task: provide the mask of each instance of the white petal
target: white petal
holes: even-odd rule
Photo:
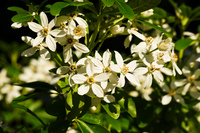
[[[64,37],[66,34],[66,32],[62,30],[57,29],[53,29],[55,30],[52,30],[49,32],[52,36],[57,37]],[[62,38],[65,39],[66,42],[66,38]]]
[[[98,85],[96,84],[92,84],[92,90],[94,94],[98,97],[104,97],[104,93],[102,88]]]
[[[56,72],[58,74],[65,74],[69,71],[69,67],[67,66],[62,66],[58,68]]]
[[[95,58],[99,60],[102,60],[102,58],[98,51],[95,51]]]
[[[72,50],[70,45],[66,45],[68,46],[64,47],[63,51],[64,61],[66,64],[72,56]]]
[[[110,75],[109,73],[102,73],[100,74],[95,76],[94,79],[95,81],[100,82],[108,80],[108,79]]]
[[[111,57],[111,52],[108,50],[106,50],[103,54],[103,61],[104,67],[106,67],[110,65]]]
[[[131,52],[133,53],[134,52],[142,52],[145,48],[146,50],[146,43],[144,42],[140,42],[139,44],[134,47],[131,48]]]
[[[37,48],[33,47],[30,48],[22,52],[21,56],[23,56],[28,57],[33,55],[33,53],[34,55],[37,50]]]
[[[125,66],[128,67],[130,72],[134,72],[133,71],[136,67],[137,66],[136,62],[138,61],[134,60],[132,61]]]
[[[195,86],[199,91],[200,89],[200,81],[194,81]]]
[[[48,27],[50,30],[54,27],[56,22],[56,18],[52,19],[48,25]]]
[[[175,93],[174,97],[175,101],[179,103],[184,103],[184,100],[180,95],[176,95]]]
[[[143,75],[147,73],[148,71],[149,70],[145,67],[138,67],[140,68],[136,68],[134,71],[134,75]]]
[[[137,37],[142,40],[145,40],[146,39],[144,35],[136,31],[132,32],[132,34],[133,34]]]
[[[118,83],[119,81],[118,86],[120,87],[124,87],[125,83],[125,78],[123,74],[120,74],[120,77]]]
[[[52,36],[48,35],[47,35],[46,39],[46,43],[49,49],[54,52],[56,49],[56,42]]]
[[[190,95],[194,98],[198,100],[200,100],[200,93],[197,91],[190,91]]]
[[[132,74],[128,73],[125,75],[128,80],[132,83],[138,86],[141,86],[137,77]]]
[[[166,95],[162,97],[161,103],[164,105],[166,105],[170,103],[172,99],[172,96],[170,95]]]
[[[121,71],[120,67],[119,66],[115,64],[111,64],[110,69],[111,67],[111,71],[112,70],[115,72],[120,73]]]
[[[91,62],[89,62],[86,66],[86,71],[89,77],[94,75],[94,64]]]
[[[115,54],[116,61],[120,68],[123,68],[123,64],[124,65],[122,56],[116,51],[115,52],[114,50]]]
[[[191,72],[189,68],[190,67],[184,66],[182,70],[183,74],[187,77],[191,76]]]
[[[194,78],[197,79],[199,78],[200,74],[200,69],[197,69],[194,73]]]
[[[145,82],[144,83],[145,88],[148,89],[151,87],[152,83],[152,75],[151,74],[147,74],[147,77]]]
[[[81,84],[87,81],[87,78],[84,76],[80,74],[75,74],[77,75],[72,76],[72,80],[77,84]]]
[[[158,82],[160,82],[164,80],[164,78],[160,71],[157,71],[157,70],[153,72],[154,79]]]
[[[173,74],[172,70],[168,68],[163,67],[159,69],[162,70],[160,71],[167,75],[170,76],[174,75]]]
[[[105,95],[104,97],[104,101],[107,103],[111,103],[115,101],[115,97],[111,95]]]
[[[80,43],[76,42],[77,43],[73,43],[75,44],[73,45],[75,49],[83,53],[88,53],[89,51],[89,49],[87,48],[88,47]]]
[[[38,32],[42,30],[44,28],[42,26],[34,22],[28,22],[28,25],[31,30],[35,32]]]
[[[37,36],[33,41],[33,45],[32,43],[33,47],[37,46],[42,43],[42,42],[44,39],[44,37],[39,35],[40,36]]]
[[[179,68],[175,62],[173,62],[173,64],[177,72],[178,72],[181,76],[182,72]]]
[[[164,82],[158,82],[158,84],[164,92],[168,93],[170,89],[169,88]]]
[[[84,85],[86,84],[82,85],[78,88],[78,93],[79,95],[83,95],[87,93],[88,93],[88,92],[90,88],[90,86],[88,85]]]
[[[17,29],[22,27],[23,26],[22,23],[16,22],[15,22],[10,26],[14,29]]]
[[[84,27],[88,27],[88,25],[86,21],[80,17],[76,17],[75,19],[79,25],[83,25]]]
[[[48,19],[45,13],[43,12],[41,12],[40,15],[41,22],[42,26],[47,27],[48,23]]]
[[[21,37],[22,41],[23,41],[29,45],[33,46],[32,45],[34,40],[32,37],[27,36],[23,36]]]
[[[186,95],[186,94],[188,91],[191,85],[191,83],[187,83],[184,87],[182,93],[182,95]]]
[[[46,49],[43,47],[41,47],[40,50],[40,55],[43,59],[48,60],[51,58],[50,52]]]

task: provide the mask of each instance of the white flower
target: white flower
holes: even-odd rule
[[[175,77],[176,74],[176,70],[181,76],[182,72],[178,66],[177,66],[176,62],[178,61],[178,57],[174,52],[174,51],[173,49],[171,55],[170,53],[171,59],[173,70],[173,74]]]
[[[119,84],[117,84],[121,87],[123,87],[125,84],[125,77],[133,84],[138,85],[136,86],[140,86],[140,84],[138,79],[135,75],[130,72],[133,72],[134,71],[137,65],[136,61],[132,61],[126,65],[126,63],[125,65],[122,57],[117,51],[113,51],[115,52],[115,58],[117,62],[117,65],[113,64],[110,67],[112,70],[118,73],[120,73]]]
[[[191,32],[187,31],[186,31],[182,34],[189,37],[190,39],[195,40],[195,44],[193,45],[196,47],[196,51],[199,55],[200,53],[200,42],[198,38],[200,37],[200,34],[199,33],[195,34]]]
[[[3,68],[0,73],[0,87],[4,85],[6,83],[10,82],[10,80],[7,76],[7,70]]]
[[[91,87],[92,91],[96,96],[101,98],[104,97],[104,92],[102,88],[98,83],[104,82],[109,79],[109,74],[105,73],[97,74],[94,73],[94,64],[90,63],[86,65],[86,75],[78,74],[74,75],[72,78],[73,81],[77,84],[82,84],[78,89],[78,94],[80,95],[84,95],[89,92],[89,91]]]
[[[161,103],[164,105],[166,105],[170,103],[172,99],[172,97],[174,98],[176,102],[181,103],[181,104],[184,103],[184,100],[180,95],[182,91],[182,89],[175,89],[178,87],[182,85],[182,84],[177,85],[176,86],[175,81],[173,81],[170,83],[170,87],[167,86],[164,82],[160,82],[159,85],[163,90],[165,92],[169,94],[164,95],[161,100]]]
[[[125,27],[120,27],[120,25],[116,25],[112,27],[111,27],[110,31],[113,35],[118,34],[120,34],[124,32]]]
[[[61,32],[61,30],[56,29],[52,30],[52,29],[55,25],[55,23],[56,19],[51,20],[49,24],[48,21],[48,19],[45,13],[43,12],[41,12],[40,14],[41,24],[43,25],[40,25],[34,22],[28,22],[28,25],[31,30],[37,33],[37,37],[34,39],[33,46],[34,47],[40,44],[41,44],[41,43],[45,38],[45,42],[50,50],[53,51],[57,50],[56,49],[56,42],[52,36],[51,35],[55,36],[53,37],[59,36],[63,36],[64,34],[59,35]]]
[[[64,61],[65,63],[69,61],[70,58],[72,58],[72,47],[73,47],[77,50],[83,53],[88,53],[89,51],[89,49],[83,44],[79,43],[79,40],[74,38],[74,36],[72,35],[67,35],[69,34],[65,35],[64,37],[57,37],[56,39],[60,45],[61,44],[63,46],[65,46],[63,51]]]
[[[153,11],[155,10],[152,9],[151,9],[141,12],[141,16],[144,17],[149,17],[149,16],[153,15]]]
[[[32,47],[22,52],[21,55],[22,56],[28,57],[34,55],[36,52],[37,51],[39,50],[40,51],[40,55],[43,59],[48,60],[51,58],[50,52],[44,47],[48,47],[47,46],[45,42],[43,42],[37,46],[33,47],[33,45],[34,39],[28,36],[22,36],[22,40],[29,45],[32,46]]]
[[[19,86],[15,86],[8,84],[7,84],[1,88],[1,92],[2,94],[6,94],[6,101],[7,103],[11,103],[13,99],[21,95],[20,93],[21,87]]]

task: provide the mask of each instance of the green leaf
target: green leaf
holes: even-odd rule
[[[82,133],[108,133],[110,132],[103,127],[99,125],[92,125],[84,122],[80,120],[78,120],[77,125],[79,129],[80,129]]]
[[[114,4],[114,0],[101,0],[105,5],[105,6],[109,7],[113,5]]]
[[[55,16],[60,14],[60,11],[64,8],[68,6],[69,4],[65,2],[57,2],[55,3],[51,6],[50,11],[51,15]]]
[[[72,95],[72,91],[69,91],[67,94],[67,96],[66,101],[70,108],[74,107],[73,106],[73,100]]]
[[[115,119],[114,119],[108,115],[106,114],[105,116],[106,120],[110,125],[111,123],[112,128],[116,130],[117,132],[121,132],[122,130],[122,128],[119,121]]]
[[[52,90],[56,90],[54,86],[49,84],[45,82],[39,81],[35,81],[37,82],[33,82],[21,84],[15,84],[22,87],[28,87],[33,88],[37,90],[41,90],[45,91]]]
[[[168,32],[162,28],[148,22],[144,20],[136,20],[151,27],[164,33],[165,33],[165,35],[169,36],[167,37],[172,37],[171,33]]]
[[[103,101],[102,102],[101,104],[104,109],[109,115],[115,119],[118,119],[120,115],[120,105],[119,104],[109,103],[109,104]]]
[[[163,19],[163,18],[167,17],[167,13],[164,9],[157,7],[156,7],[152,10],[154,10],[153,15],[151,17]]]
[[[8,7],[7,9],[11,11],[19,11],[27,13],[30,13],[28,11],[20,7],[12,6],[14,7]]]
[[[156,7],[161,1],[162,0],[129,0],[128,3],[135,13],[139,13],[143,11],[145,11],[152,8]]]
[[[32,16],[31,14],[18,14],[14,16],[10,19],[14,22],[26,22],[30,20]]]
[[[91,124],[100,124],[100,119],[97,115],[86,113],[88,114],[86,114],[79,118],[81,120]]]
[[[124,90],[118,89],[117,88],[115,96],[118,101],[119,105],[123,108],[134,118],[135,118],[137,114],[135,104],[132,98],[132,97],[129,96]]]
[[[181,39],[175,42],[175,49],[178,50],[182,50],[188,48],[186,47],[190,47],[188,46],[194,41],[191,39],[187,38],[185,39]]]
[[[130,6],[128,5],[124,2],[120,0],[115,0],[115,4],[116,4],[120,12],[127,18],[131,20],[134,20],[134,13]]]
[[[71,6],[82,6],[89,5],[93,5],[93,3],[91,2],[70,2],[72,3],[67,3]]]

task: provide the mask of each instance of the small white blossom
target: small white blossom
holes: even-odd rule
[[[152,9],[151,9],[141,12],[141,16],[144,17],[149,17],[149,16],[153,15],[153,11],[155,10]]]

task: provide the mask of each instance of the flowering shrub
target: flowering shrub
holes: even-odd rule
[[[192,9],[184,4],[179,6],[174,1],[170,0],[175,10],[176,16],[171,16],[164,9],[157,7],[161,0],[137,0],[131,1],[117,0],[81,1],[64,0],[47,5],[45,0],[39,5],[28,2],[29,11],[17,6],[8,7],[8,10],[15,11],[19,13],[11,18],[13,22],[12,28],[20,28],[24,26],[34,32],[32,37],[25,35],[20,39],[31,47],[25,50],[20,54],[26,57],[30,57],[39,52],[40,59],[30,61],[31,69],[24,67],[21,74],[19,76],[20,84],[16,84],[11,92],[15,95],[6,99],[12,106],[26,111],[35,117],[42,124],[33,130],[43,133],[61,133],[73,131],[78,132],[94,132],[96,133],[105,132],[200,132],[199,123],[200,78],[199,59],[200,48],[199,43],[199,33],[195,34],[185,30],[192,21],[199,19],[199,7]],[[51,118],[45,122],[35,113],[26,106],[22,104],[28,100],[42,97],[49,94],[49,101],[42,106],[46,114],[51,115],[54,119]],[[108,46],[108,42],[125,49],[120,51],[114,48]],[[20,96],[19,89],[29,89]],[[9,78],[4,78],[0,86],[5,82],[9,82]],[[7,85],[2,88],[1,93],[5,94]],[[1,75],[5,76],[6,72],[3,69]],[[127,50],[131,52],[122,53]],[[14,90],[19,92],[14,94]],[[12,94],[7,93],[7,97]],[[0,99],[4,99],[1,95]]]

